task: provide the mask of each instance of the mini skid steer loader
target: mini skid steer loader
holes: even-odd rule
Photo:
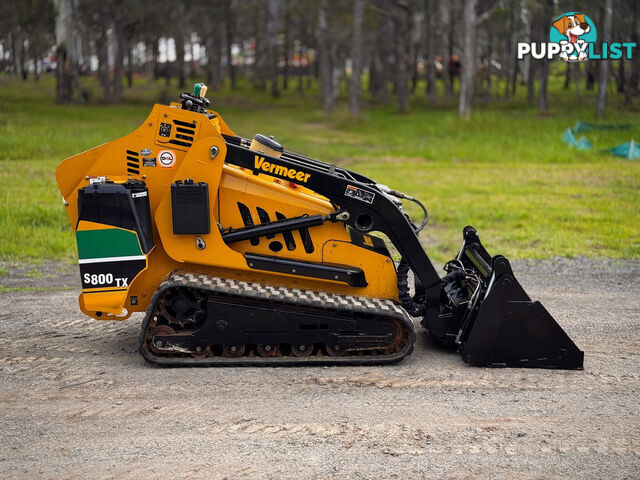
[[[505,256],[489,256],[473,227],[464,227],[462,248],[445,266],[446,276],[439,277],[417,237],[426,220],[426,210],[418,200],[349,170],[285,150],[274,138],[258,134],[251,140],[236,135],[217,112],[210,110],[205,86],[197,83],[193,93],[181,93],[179,104],[156,105],[140,127],[128,135],[65,160],[57,169],[57,179],[77,242],[82,288],[79,303],[83,313],[100,320],[124,320],[136,311],[146,311],[139,340],[139,351],[149,363],[167,366],[205,366],[347,364],[367,365],[397,362],[412,352],[416,332],[412,318],[418,317],[428,333],[443,344],[459,351],[465,361],[473,365],[581,369],[584,355],[540,303],[531,300],[516,279]],[[425,220],[417,227],[403,211],[402,201],[414,201],[424,209]],[[402,258],[395,263],[384,241],[372,232],[384,233]]]

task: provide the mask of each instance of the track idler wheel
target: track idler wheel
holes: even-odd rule
[[[206,358],[212,356],[211,348],[207,346],[206,348],[198,347],[196,348],[196,352],[191,352],[191,356],[195,358],[200,359]]]
[[[279,345],[265,344],[263,345],[258,345],[257,348],[258,352],[261,357],[266,357],[268,358],[273,357],[277,357],[281,355]]]
[[[311,355],[313,351],[313,345],[292,345],[291,350],[292,354],[297,357],[307,357]]]
[[[331,345],[325,345],[325,349],[326,349],[328,355],[334,357],[339,357],[344,356],[348,353],[341,349],[339,345],[329,346]]]
[[[224,346],[223,349],[223,356],[229,358],[238,358],[242,357],[245,351],[245,345],[233,345],[231,346]]]

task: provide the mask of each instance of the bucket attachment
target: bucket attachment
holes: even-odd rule
[[[463,232],[464,243],[457,257],[446,264],[447,275],[442,279],[443,283],[440,299],[440,311],[437,316],[427,315],[422,323],[430,333],[446,345],[455,346],[465,361],[476,366],[557,368],[564,369],[583,369],[583,354],[540,302],[533,302],[516,279],[507,258],[499,255],[491,258],[482,245],[473,227],[466,227]]]

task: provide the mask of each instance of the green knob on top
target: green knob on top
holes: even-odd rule
[[[194,84],[194,94],[197,98],[198,97],[200,96],[202,84],[201,83],[198,83]]]

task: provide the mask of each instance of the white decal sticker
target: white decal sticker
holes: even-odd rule
[[[174,152],[168,150],[164,150],[158,153],[158,161],[161,167],[168,168],[173,168],[175,165],[175,156]]]

